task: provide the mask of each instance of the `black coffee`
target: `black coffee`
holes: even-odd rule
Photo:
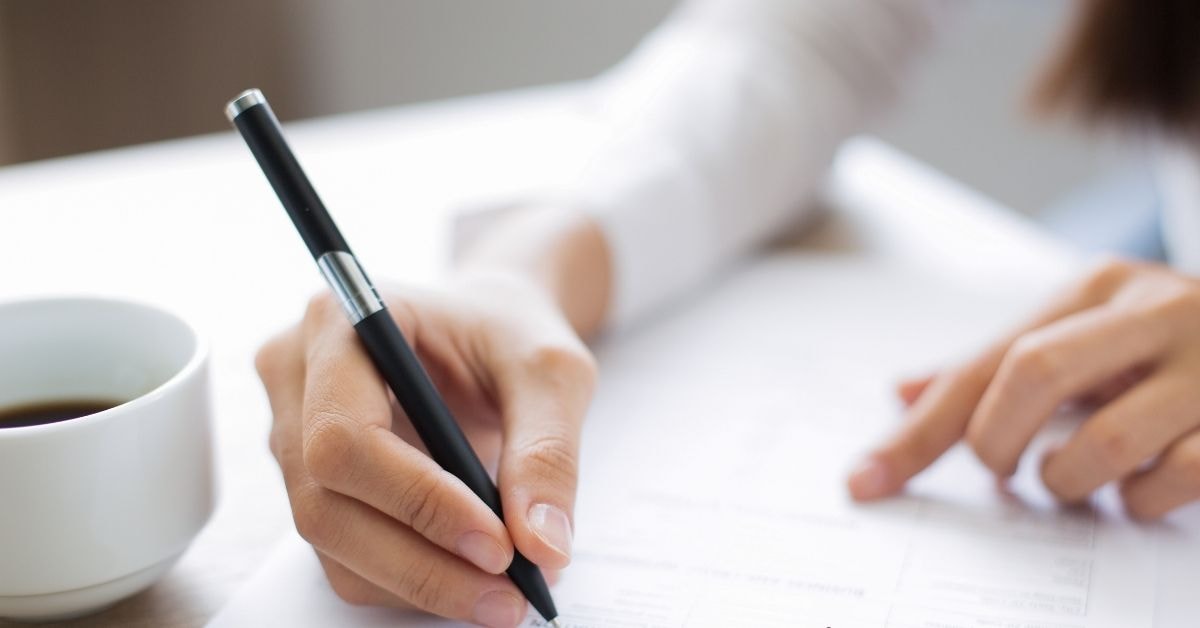
[[[114,407],[124,402],[111,400],[93,400],[49,401],[0,409],[0,429],[22,427],[54,423],[91,415]]]

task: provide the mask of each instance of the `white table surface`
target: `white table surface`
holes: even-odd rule
[[[102,613],[70,624],[93,626],[198,626],[211,617],[251,573],[291,522],[279,475],[266,447],[269,411],[252,366],[252,354],[264,338],[297,318],[310,294],[322,287],[314,266],[244,145],[232,132],[0,169],[0,300],[68,293],[120,295],[163,304],[191,317],[213,342],[214,387],[221,498],[212,521],[169,575],[149,590]],[[448,211],[530,196],[569,179],[585,161],[589,147],[602,140],[569,86],[343,116],[286,125],[294,148],[361,259],[377,278],[425,282],[436,280],[448,251]],[[900,256],[933,272],[1021,283],[1038,276],[1043,287],[1073,271],[1078,259],[1026,221],[874,140],[855,140],[840,156],[831,179],[831,205],[848,209],[808,238],[808,247],[837,247],[836,255]],[[213,116],[221,116],[221,103],[213,103]]]

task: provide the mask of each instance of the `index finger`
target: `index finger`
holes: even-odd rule
[[[853,498],[860,501],[882,498],[896,493],[912,477],[926,468],[965,435],[968,420],[983,394],[1000,361],[993,351],[965,367],[953,370],[937,377],[922,394],[909,411],[909,419],[900,430],[860,462],[848,479],[848,487]]]
[[[853,470],[846,483],[853,499],[864,501],[890,496],[901,490],[906,482],[931,464],[963,437],[971,417],[1000,366],[1002,360],[1014,341],[1027,332],[1106,301],[1130,272],[1131,266],[1122,262],[1108,262],[1026,324],[1021,326],[967,365],[947,372],[935,378],[908,412],[909,419],[899,431],[871,453]]]

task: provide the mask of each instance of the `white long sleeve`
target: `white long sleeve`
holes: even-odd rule
[[[1177,269],[1200,277],[1200,147],[1194,143],[1164,141],[1159,144],[1156,171],[1158,190],[1162,204],[1162,235],[1168,259]]]
[[[759,245],[802,214],[841,141],[864,125],[870,114],[892,99],[903,83],[905,65],[931,36],[942,6],[938,0],[697,0],[684,5],[625,61],[596,81],[595,105],[607,138],[570,192],[576,202],[592,211],[606,233],[615,261],[615,298],[609,322],[626,322],[693,287],[719,266]]]

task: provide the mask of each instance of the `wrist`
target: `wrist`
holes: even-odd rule
[[[584,212],[555,206],[535,206],[514,210],[501,217],[456,258],[455,268],[460,275],[477,277],[502,276],[519,277],[534,287],[560,309],[579,336],[588,337],[602,326],[609,304],[612,279],[611,260],[607,242],[598,224]]]

